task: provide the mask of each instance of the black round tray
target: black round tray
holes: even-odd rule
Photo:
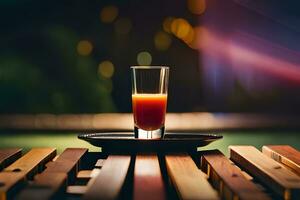
[[[222,136],[214,134],[194,133],[166,133],[163,139],[135,139],[133,132],[108,132],[106,133],[89,133],[79,134],[78,138],[86,141],[95,146],[102,147],[102,152],[113,153],[125,153],[148,152],[177,152],[196,151],[198,146],[199,147],[205,146],[214,141],[222,138]]]

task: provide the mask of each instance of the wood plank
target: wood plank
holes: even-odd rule
[[[299,197],[300,193],[300,177],[295,174],[277,162],[263,154],[259,150],[252,146],[230,146],[230,159],[232,160],[243,168],[256,178],[267,186],[276,193],[285,199],[295,199]]]
[[[263,146],[262,151],[264,154],[277,161],[278,162],[283,164],[289,167],[295,171],[299,176],[300,174],[300,152],[292,147],[288,145],[270,145],[266,146]]]
[[[92,170],[82,170],[77,173],[76,182],[76,184],[81,185],[87,185],[90,180],[97,176],[99,175],[97,174],[99,174],[101,170],[99,168],[95,168]]]
[[[18,198],[21,199],[51,199],[59,193],[63,193],[66,189],[66,182],[72,182],[75,180],[81,158],[86,154],[88,150],[84,148],[68,148],[58,157],[57,157],[55,161],[47,164],[47,168],[40,174],[36,176],[32,184],[24,190],[22,192]]]
[[[66,185],[67,175],[66,173],[43,173],[35,176],[33,183],[20,192],[16,199],[20,199],[21,200],[25,199],[36,200],[44,200],[53,199],[64,193],[66,189]]]
[[[130,160],[131,160],[130,156],[124,155],[110,155],[107,159],[98,176],[93,179],[93,180],[89,186],[87,191],[83,198],[87,200],[102,199],[108,200],[117,199],[120,194],[123,185],[125,181],[126,176],[128,172],[130,164]]]
[[[82,185],[70,185],[72,186],[68,186],[66,191],[68,194],[77,195],[82,195],[86,193],[88,186]]]
[[[11,199],[15,192],[16,191],[18,191],[23,185],[25,181],[25,178],[26,174],[22,172],[13,172],[15,173],[9,172],[1,172],[0,175],[0,200],[2,200]]]
[[[80,160],[88,151],[88,149],[86,148],[68,148],[61,154],[60,154],[56,161],[71,161],[76,162],[76,163],[80,161]]]
[[[47,167],[43,173],[54,173],[52,172],[59,173],[64,173],[68,174],[68,182],[70,183],[74,182],[75,179],[79,169],[80,161],[84,155],[88,152],[88,149],[84,148],[68,148],[53,162],[47,163]]]
[[[95,177],[99,174],[101,170],[97,168],[96,168],[92,170],[83,170],[79,171],[77,175],[77,179],[90,179]]]
[[[103,164],[104,166],[105,159],[98,159],[95,165],[96,168],[102,168]]]
[[[51,196],[52,191],[51,188],[45,187],[41,187],[35,186],[37,187],[29,187],[27,188],[19,194],[14,198],[12,199],[19,200],[38,200],[42,199],[46,196],[47,197]]]
[[[133,199],[138,200],[153,200],[151,199],[161,200],[166,199],[166,194],[165,190],[166,190],[163,180],[159,164],[159,161],[157,155],[137,155],[136,157],[134,170],[134,174]]]
[[[194,162],[190,156],[186,154],[179,155],[166,155],[166,165],[169,176],[180,198],[184,200],[188,199],[199,200],[197,199],[204,200],[209,200],[218,199],[218,195],[216,191],[212,187],[209,183],[204,174],[199,170]]]
[[[26,174],[27,178],[32,178],[34,174],[38,173],[45,165],[48,162],[54,158],[56,154],[56,149],[54,148],[34,148],[27,153],[12,164],[3,170],[4,171],[8,172],[21,171]]]
[[[214,181],[218,182],[216,189],[220,191],[220,195],[223,199],[227,199],[224,191],[226,190],[225,187],[228,187],[230,193],[232,193],[233,199],[237,199],[250,200],[254,199],[267,200],[272,199],[260,190],[254,183],[246,179],[241,170],[237,167],[233,165],[229,159],[224,156],[219,150],[210,150],[212,151],[207,151],[201,154],[201,169],[206,169],[210,180],[214,182]],[[216,174],[216,178],[212,175]]]
[[[21,199],[50,199],[60,193],[65,192],[66,188],[66,182],[73,182],[76,178],[77,173],[79,166],[80,161],[82,157],[86,154],[88,150],[84,148],[68,148],[58,157],[57,157],[55,161],[47,164],[47,168],[40,174],[36,176],[32,184],[24,190],[22,192],[18,198]]]
[[[77,174],[77,179],[85,179],[89,180],[91,178],[92,170],[80,170]]]
[[[22,153],[22,149],[16,148],[10,148],[8,149],[0,149],[0,171],[4,168],[11,164],[12,163],[16,160],[21,157]]]
[[[66,184],[67,175],[64,173],[43,173],[35,176],[34,180],[33,185],[46,186],[56,190],[60,188]]]
[[[31,178],[40,171],[39,169],[43,168],[46,162],[54,158],[56,154],[56,150],[53,148],[34,148],[27,153],[12,164],[10,165],[1,172],[0,173],[0,182],[2,186],[0,189],[0,195],[2,199],[10,198],[11,194],[13,196],[15,191],[21,189],[20,185],[24,182],[25,179]]]

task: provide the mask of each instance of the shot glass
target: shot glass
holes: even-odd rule
[[[169,67],[163,66],[131,66],[132,80],[132,102],[134,121],[134,128],[135,138],[142,139],[161,139],[164,137],[165,125],[165,117],[167,106],[168,78],[169,80]]]

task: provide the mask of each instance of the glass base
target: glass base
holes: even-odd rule
[[[163,127],[159,129],[150,131],[144,130],[137,127],[134,127],[135,138],[138,139],[163,139],[164,135],[164,130],[165,128]]]

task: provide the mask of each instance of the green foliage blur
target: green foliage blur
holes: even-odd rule
[[[12,50],[6,51],[2,51],[0,55],[0,91],[1,95],[0,102],[0,111],[3,113],[60,113],[103,112],[115,112],[116,108],[113,102],[111,95],[112,80],[100,77],[97,72],[97,63],[92,57],[79,55],[76,51],[77,44],[80,39],[78,35],[73,31],[63,26],[52,26],[42,31],[38,36],[38,45],[31,48],[34,54],[34,58],[24,55]],[[43,51],[39,51],[39,42],[43,42],[43,49],[47,49],[47,52]],[[46,63],[45,61],[51,61],[51,66],[40,66]]]

